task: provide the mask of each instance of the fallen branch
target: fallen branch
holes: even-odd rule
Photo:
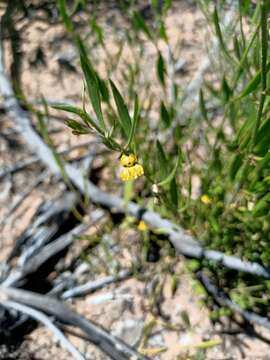
[[[0,180],[5,177],[20,171],[27,167],[28,167],[37,163],[40,161],[39,157],[33,156],[32,156],[27,159],[21,161],[16,164],[6,168],[7,169],[1,169],[0,172]],[[87,147],[90,145],[97,144],[97,141],[88,141],[88,142],[77,144],[67,149],[58,152],[59,155],[66,155],[75,150],[81,148]],[[89,153],[88,155],[95,154],[96,150],[94,148],[94,151]]]
[[[82,175],[80,171],[70,164],[65,164],[64,169],[66,174],[69,179],[82,193],[86,192],[87,196],[95,203],[122,213],[126,213],[144,221],[152,228],[163,228],[177,252],[186,256],[213,261],[228,268],[268,278],[270,278],[270,270],[259,264],[242,260],[235,256],[230,256],[218,251],[212,250],[206,250],[200,243],[184,232],[182,228],[166,219],[162,219],[159,214],[142,208],[138,205],[132,202],[125,204],[124,200],[117,196],[109,194],[101,190],[91,182],[86,180]],[[29,147],[53,173],[59,175],[61,171],[50,148],[44,142],[32,127],[29,114],[21,108],[18,102],[14,96],[14,93],[9,80],[4,71],[3,63],[0,63],[0,92],[4,100],[4,106],[8,114],[13,120],[16,126],[20,131]]]
[[[44,202],[37,210],[34,216],[35,220],[30,225],[17,240],[8,257],[7,256],[7,262],[9,262],[15,257],[19,256],[23,252],[23,254],[20,261],[21,265],[40,248],[49,241],[59,228],[68,218],[72,210],[72,208],[76,206],[78,199],[74,193],[66,192],[56,199]]]
[[[0,300],[3,302],[10,300],[35,308],[46,313],[62,323],[71,325],[80,328],[87,336],[90,341],[97,346],[112,359],[117,360],[124,360],[128,359],[137,360],[147,360],[148,358],[142,355],[121,340],[115,337],[85,318],[69,308],[59,301],[44,295],[38,295],[28,291],[11,288],[7,288],[3,286],[0,286]]]
[[[68,247],[73,242],[74,236],[78,235],[86,230],[91,224],[88,225],[82,224],[65,234],[60,237],[39,250],[39,252],[33,256],[28,258],[28,261],[20,265],[23,265],[18,267],[13,270],[2,284],[5,286],[14,286],[21,280],[27,276],[35,272],[45,263],[54,256]]]
[[[115,275],[111,275],[104,278],[93,281],[90,281],[82,285],[78,286],[75,287],[66,291],[62,294],[61,298],[65,300],[66,299],[82,296],[84,296],[88,294],[98,290],[110,284],[127,279],[132,273],[132,272],[128,270],[124,270]]]
[[[5,307],[11,309],[13,309],[22,313],[26,314],[32,318],[40,322],[46,326],[54,335],[59,341],[63,348],[67,350],[73,357],[76,360],[85,360],[85,359],[81,354],[68,340],[64,335],[52,322],[48,317],[41,312],[31,308],[31,307],[24,305],[14,301],[0,301],[0,304]]]
[[[266,328],[270,330],[270,321],[268,318],[258,315],[253,312],[243,309],[237,304],[231,300],[229,298],[226,294],[215,286],[204,272],[198,272],[197,276],[209,294],[212,296],[216,303],[223,307],[226,307],[230,309],[234,312],[239,314],[247,321],[252,324],[255,324]]]

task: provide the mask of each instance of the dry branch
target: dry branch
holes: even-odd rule
[[[128,359],[137,360],[147,360],[147,357],[141,355],[128,345],[121,340],[113,336],[106,331],[69,308],[64,304],[59,301],[47,296],[36,294],[28,291],[11,288],[7,288],[3,286],[0,286],[0,300],[3,302],[10,300],[17,302],[36,309],[54,317],[58,321],[62,323],[71,325],[80,328],[87,336],[89,340],[96,345],[111,358],[115,360],[124,360]]]
[[[67,192],[59,198],[49,201],[44,202],[37,210],[35,214],[35,219],[17,240],[10,254],[7,259],[8,263],[15,257],[20,256],[19,262],[21,266],[36,252],[49,241],[59,228],[67,219],[73,207],[76,206],[78,200],[76,195],[73,193]]]
[[[90,281],[84,284],[75,287],[64,292],[61,297],[63,299],[67,299],[82,296],[84,296],[88,294],[98,290],[110,284],[120,281],[124,280],[131,276],[132,272],[128,270],[122,270],[116,275],[111,275],[94,281]]]
[[[75,360],[85,360],[85,359],[78,351],[68,340],[64,335],[52,322],[48,317],[41,312],[31,308],[31,307],[24,305],[14,301],[0,301],[0,304],[5,307],[11,309],[13,309],[29,316],[45,325],[54,335],[59,341],[63,348],[65,348],[72,355]]]
[[[28,259],[28,261],[23,264],[23,266],[17,268],[8,275],[7,279],[3,283],[4,286],[14,286],[21,280],[27,276],[35,272],[45,263],[54,256],[68,247],[73,242],[74,236],[78,235],[86,230],[91,225],[86,225],[82,224],[74,228],[74,229],[58,238],[58,239],[50,243],[44,247],[39,250],[37,254]]]
[[[220,306],[229,308],[235,313],[239,314],[247,321],[252,324],[255,324],[266,328],[270,330],[270,320],[255,313],[247,310],[242,309],[240,306],[231,300],[229,298],[226,294],[215,286],[204,272],[200,272],[196,275],[207,291]]]

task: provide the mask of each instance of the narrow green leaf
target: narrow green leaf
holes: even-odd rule
[[[65,121],[66,125],[72,129],[73,134],[78,135],[89,134],[89,128],[86,127],[81,124],[75,120],[71,119],[69,119]]]
[[[167,159],[163,148],[158,139],[156,143],[157,149],[157,157],[159,169],[160,169],[161,177],[164,178],[166,177],[168,172],[168,168],[167,163],[168,165],[168,161]]]
[[[129,138],[132,122],[126,105],[121,95],[116,86],[111,79],[110,82],[114,98],[117,108],[119,116],[119,120],[122,128],[127,138]]]
[[[178,189],[175,177],[174,177],[170,183],[170,198],[173,205],[177,210],[178,207]]]
[[[162,85],[165,86],[165,82],[166,68],[164,60],[162,55],[161,52],[159,52],[157,62],[157,70],[158,78]]]
[[[101,108],[101,103],[100,99],[99,86],[98,81],[96,75],[88,58],[87,59],[83,53],[81,53],[80,56],[81,63],[82,69],[84,73],[85,78],[88,92],[93,108],[95,112],[100,125],[103,130],[105,130],[105,125]]]
[[[213,16],[213,20],[215,28],[215,30],[217,37],[218,38],[220,47],[223,52],[230,58],[231,58],[228,51],[223,38],[222,31],[221,31],[219,18],[216,6],[215,5]]]
[[[243,155],[241,154],[237,154],[233,155],[229,169],[229,175],[232,182],[235,178],[243,162]]]
[[[258,71],[255,76],[251,79],[244,89],[234,100],[239,100],[247,96],[255,91],[259,86],[261,82],[261,71]],[[269,61],[266,66],[266,72],[268,73],[270,69],[270,61]]]
[[[136,11],[133,14],[133,23],[137,29],[141,30],[147,36],[150,41],[154,42],[154,38],[151,33],[146,23],[141,15]]]
[[[97,130],[101,135],[105,135],[103,131],[93,119],[83,110],[77,107],[69,105],[60,104],[52,106],[54,109],[61,110],[78,115],[85,123],[86,125],[91,126]]]
[[[241,54],[240,45],[238,40],[237,35],[234,35],[233,39],[234,51],[237,58],[239,61],[241,58]]]
[[[269,146],[270,144],[270,118],[267,118],[262,125],[259,130],[257,135],[255,139],[255,145],[258,145],[262,140],[264,137],[268,137],[269,139]]]
[[[164,40],[167,44],[168,42],[168,38],[165,25],[164,21],[161,20],[160,22],[159,31],[160,38]]]
[[[126,147],[128,150],[128,148],[131,144],[133,141],[134,137],[138,122],[140,114],[139,110],[139,106],[138,97],[136,93],[134,103],[134,114],[132,119],[132,123],[128,140]]]
[[[204,90],[200,89],[199,96],[199,104],[201,113],[204,119],[208,122],[208,116],[206,107],[204,97],[203,91]]]
[[[101,44],[104,48],[105,46],[104,41],[104,37],[103,30],[98,24],[94,15],[93,17],[89,23],[92,30],[96,35],[99,44]]]
[[[68,32],[72,33],[73,31],[73,25],[69,15],[68,14],[66,4],[66,0],[58,0],[57,2],[60,14],[63,20],[65,26]]]
[[[267,199],[264,197],[258,201],[255,206],[252,212],[254,217],[260,217],[269,214],[269,210],[270,206],[269,199]]]
[[[178,166],[180,161],[180,155],[179,155],[176,163],[174,167],[167,177],[156,185],[159,186],[164,186],[171,182],[175,176],[177,169]]]
[[[162,101],[160,105],[160,112],[161,120],[163,123],[165,127],[165,128],[169,128],[171,126],[171,122],[172,122],[171,116],[165,105],[163,101]]]
[[[102,99],[103,101],[108,103],[110,98],[109,90],[107,86],[106,81],[102,79],[98,76],[97,77],[97,78],[99,86],[100,93],[102,97]]]
[[[229,100],[232,94],[232,92],[231,88],[230,88],[225,76],[223,76],[222,83],[222,92],[224,104],[225,102],[226,104]]]

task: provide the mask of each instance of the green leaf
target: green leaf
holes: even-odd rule
[[[157,149],[157,156],[158,164],[160,169],[161,177],[164,178],[165,178],[168,172],[168,168],[167,163],[168,165],[168,161],[167,159],[163,148],[158,139],[156,143]]]
[[[73,32],[73,25],[69,15],[68,14],[66,7],[66,0],[58,0],[57,2],[60,14],[63,20],[65,26],[68,32]]]
[[[204,119],[208,122],[208,116],[206,107],[203,93],[202,89],[200,89],[199,96],[199,104],[201,113]]]
[[[89,134],[89,128],[88,128],[84,126],[78,122],[72,119],[69,119],[65,121],[66,125],[72,129],[73,134],[77,135],[88,134]]]
[[[256,134],[255,142],[254,153],[261,156],[264,156],[270,148],[270,118],[268,118],[263,124],[258,132],[257,136]]]
[[[270,203],[270,199],[269,198],[270,194],[267,194],[267,195],[258,201],[253,210],[253,216],[258,217],[260,217],[269,214]]]
[[[167,177],[163,180],[161,182],[157,183],[157,186],[164,186],[171,182],[175,176],[177,168],[180,162],[180,155],[179,153],[177,161],[174,167]]]
[[[259,86],[261,82],[261,71],[258,71],[255,76],[251,79],[244,89],[234,100],[236,101],[241,99],[247,96],[255,91]],[[266,66],[266,73],[267,71],[267,74],[270,69],[270,61],[269,61]]]
[[[80,55],[80,59],[82,68],[85,78],[88,92],[93,108],[95,112],[101,128],[105,131],[106,129],[104,121],[101,107],[100,94],[98,78],[92,65],[89,59],[84,45],[80,38],[77,35],[76,39],[76,43],[78,47]]]
[[[167,44],[168,42],[168,38],[165,25],[164,22],[165,21],[160,21],[159,34],[161,39],[163,39]]]
[[[257,135],[255,139],[255,143],[256,145],[259,144],[262,139],[266,136],[266,137],[270,137],[270,118],[267,118],[263,123],[259,130]]]
[[[105,46],[104,41],[104,37],[103,30],[98,24],[95,17],[93,17],[90,21],[89,23],[92,30],[96,35],[97,37],[98,43],[102,45],[103,47]]]
[[[127,148],[129,147],[132,142],[134,138],[135,133],[137,126],[138,121],[140,116],[139,107],[138,97],[136,93],[134,103],[134,114],[132,119],[132,123],[128,140],[126,147]]]
[[[68,105],[61,104],[52,106],[54,109],[61,110],[78,115],[84,122],[87,125],[94,128],[102,135],[104,135],[103,131],[93,119],[83,110],[77,107],[69,105]]]
[[[234,155],[233,155],[231,163],[229,169],[229,175],[231,180],[233,181],[235,178],[243,162],[243,155],[241,154],[236,154]]]
[[[242,59],[241,58],[241,54],[240,45],[238,40],[237,35],[234,35],[233,41],[234,49],[235,54],[238,60]]]
[[[218,38],[220,47],[225,54],[230,58],[228,51],[223,39],[222,31],[221,31],[219,18],[216,6],[215,5],[213,16],[213,20],[215,28],[215,30],[217,37]]]
[[[165,82],[166,68],[164,60],[162,55],[160,51],[158,55],[157,66],[157,71],[158,77],[162,85],[165,86]]]
[[[82,70],[83,70],[86,82],[88,93],[94,110],[99,121],[99,123],[103,130],[105,130],[105,125],[101,108],[101,103],[100,99],[99,88],[97,78],[94,71],[90,65],[89,61],[83,56],[81,55],[80,59],[81,59]]]
[[[170,183],[170,198],[173,205],[177,210],[178,207],[178,189],[175,177],[174,177]]]
[[[162,101],[160,105],[160,113],[161,119],[165,127],[165,128],[169,128],[171,125],[172,119],[170,114],[165,105],[163,101]]]
[[[154,38],[151,33],[146,23],[141,15],[136,11],[133,14],[133,23],[137,29],[141,30],[147,36],[150,41],[154,42]]]
[[[102,100],[107,103],[109,102],[110,96],[108,88],[105,80],[101,79],[98,75],[97,77],[98,83],[101,96],[102,96]]]
[[[116,86],[111,79],[110,82],[114,98],[117,108],[119,116],[119,120],[122,128],[127,138],[129,138],[132,122],[126,105],[121,95]]]
[[[229,100],[232,94],[232,91],[229,86],[225,76],[223,76],[222,83],[222,89],[223,99],[226,104]]]

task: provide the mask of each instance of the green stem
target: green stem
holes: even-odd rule
[[[261,17],[260,21],[261,31],[261,92],[260,97],[259,106],[254,127],[250,144],[247,150],[246,157],[243,168],[240,180],[237,187],[237,192],[242,186],[247,173],[249,162],[249,157],[252,152],[254,148],[256,143],[256,139],[261,122],[262,117],[263,115],[263,111],[266,98],[267,82],[267,70],[266,66],[267,64],[268,42],[267,16],[267,9],[266,0],[261,0],[260,8],[261,10]]]
[[[253,149],[258,131],[260,125],[263,112],[263,109],[266,97],[267,81],[267,67],[266,69],[267,64],[268,42],[267,16],[267,9],[266,0],[262,0],[261,5],[261,45],[262,49],[261,56],[261,94],[259,108],[253,133],[250,151],[250,153]]]

